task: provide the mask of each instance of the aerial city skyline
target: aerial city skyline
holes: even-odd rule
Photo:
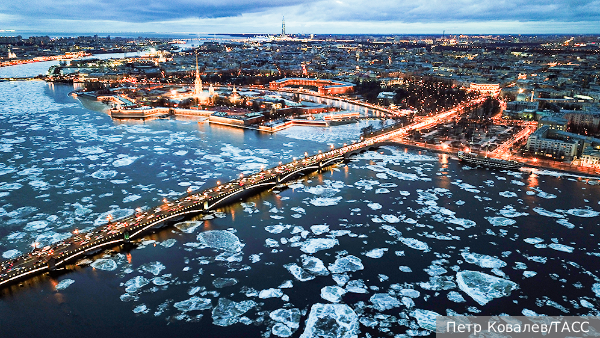
[[[362,0],[308,1],[267,1],[263,0],[241,1],[171,1],[167,3],[158,0],[146,1],[63,1],[47,0],[41,1],[26,0],[22,1],[6,1],[0,4],[0,30],[11,30],[41,32],[103,33],[118,32],[199,33],[234,33],[277,34],[278,27],[272,24],[279,21],[283,15],[287,16],[288,34],[439,34],[444,30],[449,34],[595,34],[600,33],[600,13],[596,0],[554,2],[545,0],[529,1],[516,0],[498,1],[455,0],[451,1],[366,1]]]
[[[24,1],[0,2],[0,337],[124,337],[297,338],[420,337],[460,328],[469,320],[497,320],[491,330],[546,334],[549,321],[576,320],[568,329],[600,328],[591,318],[600,312],[600,39],[599,1],[368,1],[340,0],[160,1],[156,0]]]

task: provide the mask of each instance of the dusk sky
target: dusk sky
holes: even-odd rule
[[[434,0],[430,1],[414,0],[387,1],[383,0],[253,0],[246,1],[228,0],[62,0],[18,0],[0,2],[0,30],[52,32],[96,32],[100,33],[125,32],[245,33],[279,34],[281,28],[281,18],[285,15],[287,33],[320,33],[411,34],[440,34],[445,30],[447,34],[470,34],[489,33],[493,34],[600,33],[600,0]]]

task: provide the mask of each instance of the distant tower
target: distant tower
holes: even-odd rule
[[[282,21],[282,31],[281,36],[284,37],[286,36],[285,29],[285,19],[283,16]]]
[[[211,96],[211,97],[215,95],[215,93],[212,83],[209,86],[209,96]]]
[[[11,51],[10,46],[8,49],[8,57],[9,59],[16,58],[16,54]]]
[[[194,96],[198,97],[202,92],[203,88],[202,87],[202,79],[201,81],[198,65],[198,56],[196,52],[196,69],[194,85]]]
[[[360,52],[358,49],[356,52],[356,61],[359,62],[360,56]]]

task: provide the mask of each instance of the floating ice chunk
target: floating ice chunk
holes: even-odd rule
[[[399,269],[401,272],[405,272],[408,273],[412,272],[412,269],[410,267],[406,266],[400,266]]]
[[[373,295],[370,299],[370,301],[375,309],[379,311],[383,311],[398,307],[402,304],[400,302],[397,298],[393,297],[386,293],[378,293]]]
[[[597,217],[600,213],[600,212],[594,210],[588,207],[589,208],[583,209],[584,208],[577,209],[575,208],[564,211],[568,214],[575,216],[588,218],[591,217]]]
[[[302,264],[304,269],[309,271],[311,273],[318,276],[324,276],[329,275],[329,272],[322,261],[318,258],[311,256],[306,255],[302,255]]]
[[[428,282],[420,282],[419,285],[422,288],[428,290],[437,290],[435,291],[454,289],[456,286],[451,276],[431,276]]]
[[[544,240],[538,237],[534,237],[536,238],[528,238],[524,239],[524,243],[525,242],[529,244],[536,245],[534,244],[542,243]]]
[[[94,226],[98,226],[102,225],[107,224],[107,218],[109,215],[115,220],[123,218],[130,216],[134,214],[134,210],[132,209],[114,209],[100,214],[94,222]]]
[[[517,222],[513,219],[502,217],[485,217],[490,223],[491,225],[496,226],[508,226],[512,225],[516,223]]]
[[[187,222],[182,222],[175,224],[175,227],[181,231],[185,233],[193,233],[198,227],[203,225],[204,222],[198,221],[185,221]]]
[[[266,239],[265,240],[265,246],[273,248],[274,247],[279,247],[279,242],[273,239],[269,238],[268,238]]]
[[[525,316],[530,317],[537,317],[541,315],[531,310],[525,308],[525,309],[522,310],[522,314]]]
[[[524,278],[529,278],[534,276],[538,273],[537,272],[531,271],[524,271],[523,274]]]
[[[400,219],[394,215],[389,215],[383,214],[385,215],[381,215],[381,217],[385,222],[390,223],[399,223],[400,221]]]
[[[23,187],[23,185],[19,183],[7,183],[4,182],[0,183],[0,190],[17,190]],[[6,196],[8,196],[7,194]]]
[[[209,230],[201,233],[196,237],[202,246],[226,251],[235,252],[240,252],[244,246],[236,235],[228,231],[224,230]]]
[[[91,177],[98,179],[104,180],[105,179],[111,179],[117,176],[118,172],[113,170],[103,170],[101,169],[91,174]]]
[[[76,150],[79,152],[83,154],[90,155],[96,154],[100,154],[105,152],[105,150],[99,147],[80,147]]]
[[[318,197],[310,200],[309,203],[310,203],[315,206],[330,206],[337,205],[342,199],[341,195],[337,197],[330,197],[332,198],[324,197]]]
[[[260,291],[258,297],[262,299],[273,298],[280,298],[284,295],[281,289],[271,288],[267,289],[265,289]]]
[[[272,330],[273,334],[282,337],[289,337],[299,327],[299,323],[301,316],[300,310],[296,308],[290,309],[280,309],[273,311],[269,314],[269,317],[276,322],[276,323]],[[279,325],[277,329],[275,327]]]
[[[468,192],[475,193],[480,193],[480,190],[476,189],[476,187],[472,185],[466,183],[462,183],[459,181],[454,181],[456,182],[452,182],[451,184],[459,186],[462,189]]]
[[[145,271],[150,273],[156,276],[163,270],[166,268],[165,265],[157,261],[156,262],[152,262],[144,264],[140,266],[140,272]]]
[[[291,280],[287,280],[280,285],[279,284],[279,288],[293,288],[293,282]]]
[[[346,287],[346,291],[348,292],[357,293],[367,293],[369,292],[363,280],[352,280],[347,283]]]
[[[447,298],[451,301],[457,303],[459,303],[466,302],[466,301],[463,296],[459,293],[455,291],[451,291],[447,294]]]
[[[508,198],[517,197],[517,194],[514,192],[508,191],[504,191],[499,193],[500,196]]]
[[[125,156],[116,160],[112,163],[114,167],[121,167],[130,165],[135,162],[138,158],[139,157],[135,157]]]
[[[338,286],[326,286],[321,289],[321,298],[322,298],[333,303],[338,303],[341,299],[341,298],[346,292],[347,291],[343,289]]]
[[[408,297],[402,297],[401,301],[404,306],[408,308],[411,308],[415,306],[414,300]]]
[[[290,337],[293,333],[294,331],[287,326],[282,323],[277,323],[272,327],[271,331],[273,335],[281,337]]]
[[[596,297],[600,298],[600,283],[594,283],[592,286],[592,290],[594,293]]]
[[[342,304],[324,304],[318,303],[312,305],[305,327],[304,331],[300,338],[334,337],[339,338],[357,338],[359,330],[358,316],[348,305]]]
[[[329,226],[327,225],[314,225],[310,227],[310,228],[314,235],[320,235],[329,231]]]
[[[102,259],[98,259],[91,264],[92,267],[96,269],[107,271],[113,271],[117,269],[117,263],[112,259],[104,259],[100,258]]]
[[[232,286],[238,283],[238,280],[234,278],[224,278],[218,277],[214,279],[212,283],[216,288],[222,288],[230,286]]]
[[[436,317],[441,315],[440,314],[432,311],[420,309],[417,309],[410,313],[411,316],[415,317],[419,326],[424,329],[431,331],[436,331]]]
[[[563,218],[563,215],[546,210],[544,208],[538,207],[534,207],[533,210],[534,211],[540,215],[548,217],[561,218]]]
[[[144,304],[140,304],[133,309],[133,313],[137,314],[142,313],[148,313],[149,311],[148,307]]]
[[[212,306],[211,299],[206,298],[202,298],[194,296],[186,300],[174,303],[174,307],[180,311],[184,312],[195,311],[210,309]]]
[[[388,248],[376,248],[378,249],[373,249],[365,253],[365,256],[376,259],[379,258],[381,258],[386,251],[388,251]]]
[[[352,272],[365,269],[361,261],[357,256],[349,255],[344,257],[338,258],[334,263],[329,265],[329,269],[331,273],[339,274],[346,272]]]
[[[576,226],[574,224],[570,223],[567,219],[561,218],[556,220],[557,223],[566,227],[567,228],[572,229]]]
[[[417,298],[420,296],[420,292],[418,290],[412,289],[403,289],[399,291],[399,293],[400,295],[412,298]]]
[[[275,225],[266,226],[265,229],[265,230],[273,234],[278,234],[291,227],[291,225],[287,225],[279,224]]]
[[[176,240],[171,238],[172,239],[168,239],[160,243],[160,245],[166,248],[172,247],[177,241]]]
[[[63,290],[65,289],[75,282],[73,279],[65,279],[63,280],[55,286],[55,289],[58,290]]]
[[[453,224],[455,224],[463,227],[464,228],[470,228],[476,226],[476,222],[473,221],[468,219],[460,218],[450,218],[448,221]]]
[[[404,244],[409,247],[414,249],[419,250],[426,252],[430,251],[430,249],[427,243],[421,241],[413,238],[400,237],[399,240]]]
[[[315,276],[307,272],[296,264],[294,263],[290,263],[292,264],[287,264],[283,266],[298,280],[302,282],[310,280],[315,279]]]
[[[374,203],[368,203],[367,206],[373,210],[378,210],[382,208],[381,204],[373,202]]]
[[[461,254],[465,260],[469,263],[478,265],[484,268],[501,268],[506,266],[505,262],[497,258],[490,256],[481,254],[466,252],[462,252]]]
[[[390,192],[390,190],[386,188],[380,188],[376,189],[375,193],[378,194],[385,194]]]
[[[525,216],[529,215],[528,213],[524,212],[518,212],[513,206],[509,205],[508,205],[504,207],[498,212],[503,216],[506,217],[513,218],[521,216]]]
[[[312,254],[318,251],[329,249],[339,244],[338,240],[334,238],[333,239],[329,238],[318,238],[316,239],[310,239],[302,243],[300,250],[306,253]]]
[[[136,292],[143,287],[150,283],[150,281],[144,277],[142,276],[137,276],[133,278],[124,283],[125,287],[126,285],[125,291],[128,293],[134,293]]]
[[[504,297],[510,295],[512,290],[518,289],[518,285],[511,281],[476,271],[461,271],[457,273],[456,280],[459,288],[481,305],[484,305],[496,298]]]
[[[239,322],[241,316],[252,308],[258,304],[251,300],[242,301],[240,302],[235,302],[225,298],[219,298],[218,305],[214,308],[212,312],[213,324],[220,326],[227,326],[235,324]]]
[[[46,228],[49,224],[49,222],[42,220],[37,220],[39,221],[34,221],[27,223],[27,224],[23,229],[23,230],[28,231],[35,231],[40,230]]]
[[[555,250],[564,252],[568,253],[572,253],[574,249],[574,247],[569,246],[562,244],[552,243],[547,246]]]
[[[3,253],[2,256],[5,259],[12,259],[18,257],[22,252],[18,250],[14,249],[10,249],[12,250],[8,250]]]

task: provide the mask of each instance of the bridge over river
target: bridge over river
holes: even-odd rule
[[[413,124],[399,128],[394,128],[378,131],[351,144],[336,148],[310,156],[305,153],[305,157],[267,170],[263,170],[247,177],[240,177],[225,184],[221,184],[197,193],[188,192],[185,196],[169,202],[165,200],[163,204],[153,209],[143,211],[139,208],[135,214],[126,218],[113,221],[109,219],[107,224],[85,233],[75,233],[72,237],[42,249],[35,249],[31,252],[0,263],[0,288],[30,277],[59,269],[84,256],[95,254],[101,250],[127,243],[136,238],[140,237],[149,229],[163,226],[183,219],[193,214],[207,213],[217,208],[241,199],[262,190],[275,188],[308,172],[314,172],[344,161],[353,155],[376,147],[389,139],[403,135],[412,130],[430,127],[456,117],[467,107],[481,103],[485,98],[481,97],[434,116],[424,118]]]

